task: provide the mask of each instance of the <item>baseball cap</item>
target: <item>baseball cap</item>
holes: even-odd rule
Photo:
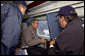
[[[15,1],[13,2],[19,3],[25,6],[27,5],[25,1]]]
[[[61,15],[70,16],[77,16],[77,14],[74,8],[70,6],[65,6],[61,7],[61,9],[59,10],[59,14],[57,15],[63,14]],[[74,12],[74,14],[71,14],[71,12]]]

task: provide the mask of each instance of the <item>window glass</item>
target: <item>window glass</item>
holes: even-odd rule
[[[39,25],[37,30],[37,34],[40,36],[49,37],[49,31],[47,21],[39,21]]]

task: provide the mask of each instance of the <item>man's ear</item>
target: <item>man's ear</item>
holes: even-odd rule
[[[31,25],[35,24],[33,23],[32,21]]]
[[[65,21],[64,15],[63,17],[62,15],[62,20]]]

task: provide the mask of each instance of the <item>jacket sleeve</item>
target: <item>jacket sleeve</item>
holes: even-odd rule
[[[60,51],[58,46],[56,42],[56,46],[55,44],[54,47],[50,47],[48,50],[48,55],[61,55],[61,51]]]
[[[9,8],[8,11],[7,15],[4,22],[3,23],[1,27],[2,35],[1,41],[3,45],[4,44],[7,48],[14,46],[16,46],[18,43],[19,36],[20,34],[20,27],[18,19],[18,16],[16,10],[13,8]]]
[[[71,54],[72,53],[71,42],[71,38],[69,37],[72,37],[71,34],[64,34],[60,35],[56,40],[56,43],[54,47],[50,48],[49,47],[48,54],[51,55],[63,55],[67,53],[67,54]]]
[[[30,30],[27,31],[29,32],[26,31],[24,36],[26,41],[25,41],[28,46],[33,46],[39,44],[40,44],[40,38],[39,40],[38,36],[33,36]],[[34,38],[33,39],[33,37],[34,37]]]

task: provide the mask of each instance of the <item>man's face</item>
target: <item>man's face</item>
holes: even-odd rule
[[[23,15],[25,15],[26,7],[22,5],[19,6],[21,7],[19,7],[22,14]]]
[[[33,24],[32,22],[32,26],[36,29],[38,28],[39,23],[40,22],[36,20]]]
[[[67,23],[64,17],[62,15],[61,19],[59,15],[59,22],[61,27],[64,28],[67,26]]]

